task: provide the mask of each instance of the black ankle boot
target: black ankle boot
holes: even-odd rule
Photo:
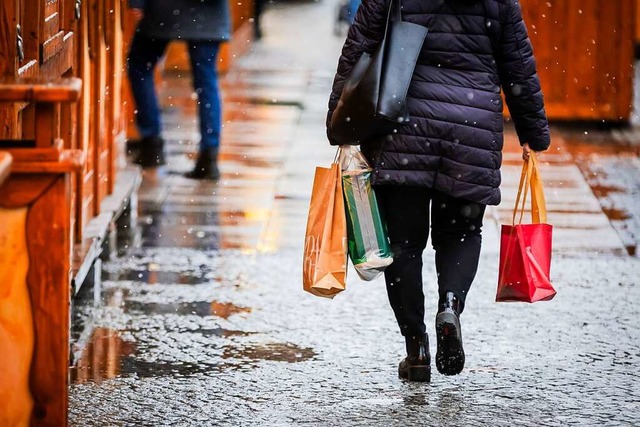
[[[212,180],[218,180],[220,177],[220,173],[217,162],[218,152],[218,147],[202,149],[198,155],[194,169],[192,171],[185,174],[186,178]]]
[[[458,374],[463,370],[465,361],[465,356],[463,348],[461,328],[459,317],[463,309],[463,303],[457,298],[453,292],[448,292],[440,299],[438,312],[436,319],[437,348],[436,359],[436,366],[439,372],[445,375],[454,375]]]
[[[413,337],[405,337],[406,343],[407,357],[400,362],[398,370],[399,377],[410,381],[425,382],[430,382],[431,375],[429,346],[428,335],[424,334],[423,336]]]
[[[144,137],[139,143],[139,152],[134,162],[145,168],[148,167],[154,167],[166,164],[165,163],[164,150],[164,140],[158,136],[153,137]]]

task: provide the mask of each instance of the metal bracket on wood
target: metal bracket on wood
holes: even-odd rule
[[[80,20],[81,16],[81,12],[82,0],[76,0],[75,3],[75,18],[76,20]]]
[[[20,25],[18,24],[16,27],[16,32],[17,50],[17,54],[19,62],[20,62],[24,61],[25,57],[24,48],[24,42],[22,36],[22,30]]]

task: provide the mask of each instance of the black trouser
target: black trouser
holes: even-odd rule
[[[264,10],[264,7],[268,0],[254,0],[254,15],[253,20],[254,36],[258,39],[262,38],[261,21],[261,16]]]
[[[385,276],[389,300],[403,335],[409,337],[423,335],[426,331],[424,320],[424,301],[422,271],[422,254],[428,241],[430,221],[431,227],[432,245],[435,251],[435,261],[440,299],[448,292],[454,292],[463,305],[477,270],[481,246],[481,228],[486,205],[454,198],[434,190],[421,187],[395,186],[378,186],[375,191],[387,225],[392,248],[394,252],[394,261],[385,271]]]

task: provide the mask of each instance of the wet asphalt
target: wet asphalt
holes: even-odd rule
[[[127,253],[104,264],[103,285],[98,306],[88,298],[78,303],[74,327],[74,366],[71,373],[70,423],[79,426],[237,426],[254,425],[277,426],[439,426],[640,425],[640,308],[640,261],[634,254],[637,246],[638,156],[632,131],[614,134],[608,130],[576,131],[556,130],[553,149],[543,157],[550,221],[555,226],[552,278],[558,294],[554,300],[531,305],[495,303],[499,224],[509,222],[519,174],[518,147],[512,132],[507,135],[502,205],[487,211],[481,265],[461,320],[468,362],[461,376],[445,377],[434,371],[431,384],[406,383],[397,379],[397,364],[403,356],[403,343],[388,305],[383,281],[361,282],[351,269],[347,291],[332,300],[319,299],[301,291],[301,257],[314,166],[330,164],[335,153],[324,137],[324,113],[342,38],[333,34],[334,0],[272,4],[264,19],[265,38],[223,78],[225,124],[221,152],[222,179],[217,183],[195,182],[180,176],[191,167],[198,140],[195,104],[188,76],[167,75],[162,86],[163,113],[169,157],[168,166],[144,173],[139,202],[139,240]],[[436,285],[432,251],[426,251],[424,271],[427,319],[434,354],[433,325],[436,307]]]

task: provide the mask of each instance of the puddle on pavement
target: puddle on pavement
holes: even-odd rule
[[[237,330],[231,330],[220,328],[213,328],[209,329],[200,329],[193,331],[207,337],[211,337],[213,336],[225,338],[239,337],[243,337],[253,335],[258,333],[256,332],[245,331]]]
[[[195,285],[204,284],[212,281],[192,273],[152,271],[147,269],[143,270],[128,270],[116,273],[110,273],[106,279],[114,281],[118,280],[143,282],[150,285],[157,284],[168,284]]]
[[[70,369],[70,381],[74,384],[93,382],[99,384],[104,381],[118,377],[134,375],[141,378],[164,377],[186,377],[213,372],[220,372],[227,369],[254,369],[259,361],[270,361],[290,363],[297,363],[313,359],[317,355],[312,349],[300,347],[290,343],[259,344],[246,346],[224,346],[221,363],[201,363],[174,361],[150,361],[142,359],[134,342],[125,341],[119,331],[106,328],[96,328],[82,350],[79,358]],[[200,333],[204,336],[212,336],[228,338],[253,335],[255,332],[213,328],[190,331]]]
[[[225,359],[237,359],[250,362],[257,362],[262,360],[292,363],[298,363],[314,359],[317,354],[310,348],[303,348],[290,343],[272,343],[259,345],[261,344],[239,347],[235,347],[229,346],[225,348],[222,357]]]
[[[217,372],[221,370],[221,366],[213,364],[196,363],[186,362],[177,362],[157,361],[151,362],[142,360],[132,357],[127,357],[122,360],[122,375],[135,375],[140,378],[171,377],[188,377],[200,374],[205,374],[211,372]]]
[[[82,383],[91,381],[98,383],[108,379],[114,378],[122,374],[121,364],[122,358],[132,355],[135,351],[135,345],[122,339],[118,331],[105,328],[96,328],[93,332],[90,339],[86,344],[79,359],[70,370],[70,381],[73,383]]]
[[[215,301],[211,302],[204,301],[200,302],[166,303],[152,303],[127,300],[124,304],[124,309],[125,313],[141,313],[157,315],[172,314],[182,315],[211,316],[215,316],[226,319],[235,314],[244,313],[251,313],[252,308],[239,306],[228,302],[223,303]]]
[[[291,363],[298,363],[313,359],[317,355],[311,348],[302,348],[291,343],[279,344],[270,344],[239,347],[226,346],[222,356],[225,361],[220,363],[202,363],[158,361],[152,362],[141,360],[135,357],[129,356],[123,358],[120,369],[121,375],[135,375],[141,378],[162,377],[188,377],[203,374],[220,372],[226,370],[245,370],[255,368],[259,361],[269,361]],[[227,331],[243,334],[251,334],[239,331]]]
[[[140,225],[142,242],[140,246],[144,248],[171,247],[181,247],[198,249],[203,250],[216,250],[220,248],[220,237],[218,232],[203,232],[189,233],[186,228],[168,224],[159,224],[153,221],[153,223]]]

